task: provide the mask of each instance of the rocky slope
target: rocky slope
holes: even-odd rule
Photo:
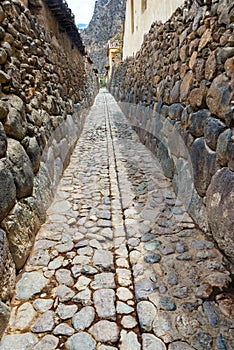
[[[85,29],[81,35],[87,51],[94,63],[94,67],[98,69],[101,74],[105,73],[106,57],[106,49],[108,41],[112,38],[122,30],[124,18],[125,16],[126,0],[97,0],[95,6],[94,13],[91,21],[87,29]]]

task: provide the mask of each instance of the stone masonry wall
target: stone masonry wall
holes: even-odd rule
[[[97,79],[90,65],[66,35],[59,30],[58,24],[45,6],[42,1],[34,1],[36,17],[18,0],[1,1],[0,6],[0,338],[8,320],[9,312],[7,304],[14,291],[15,279],[15,271],[22,268],[30,252],[36,233],[45,219],[46,210],[52,200],[56,186],[67,164],[72,150],[82,130],[87,109],[91,104],[97,91]],[[40,14],[44,22],[40,22]]]
[[[233,98],[234,78],[234,5],[232,0],[214,0],[210,1],[193,1],[185,3],[184,8],[179,8],[165,24],[154,23],[141,48],[134,58],[129,58],[123,62],[115,69],[110,86],[110,90],[119,101],[122,108],[139,134],[142,141],[156,154],[166,175],[171,178],[178,195],[178,199],[182,200],[197,224],[211,236],[233,264],[234,262],[234,218],[233,214],[234,198],[234,112]]]

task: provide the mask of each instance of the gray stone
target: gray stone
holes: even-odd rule
[[[0,340],[2,336],[3,335],[6,328],[8,324],[10,317],[10,310],[8,306],[2,302],[0,300]],[[0,342],[0,349],[2,348]]]
[[[220,320],[218,314],[215,309],[214,304],[213,302],[205,301],[203,304],[203,308],[209,320],[210,325],[213,327],[218,327],[220,322]]]
[[[124,328],[127,329],[133,329],[137,324],[137,322],[135,318],[131,316],[123,316],[121,323]]]
[[[93,296],[94,302],[95,307],[99,317],[114,320],[116,319],[115,302],[115,294],[114,290],[110,289],[102,289],[95,291]]]
[[[74,305],[65,305],[61,303],[60,303],[57,308],[56,312],[61,319],[64,320],[68,319],[74,316],[74,315],[77,311],[78,310],[78,306]]]
[[[179,341],[175,342],[174,342],[170,344],[169,345],[169,350],[194,350],[194,348],[193,348],[186,343],[184,342]]]
[[[34,300],[33,305],[36,311],[40,312],[41,313],[48,311],[52,306],[54,301],[52,300],[54,299],[46,299],[36,298],[38,299]]]
[[[33,186],[33,173],[31,163],[29,158],[24,149],[18,141],[12,139],[8,139],[8,148],[7,152],[8,156],[7,160],[9,165],[9,167],[13,176],[16,188],[16,192],[17,198],[21,198],[29,196],[32,194]]]
[[[23,107],[21,111],[15,108],[11,107],[9,109],[9,113],[8,113],[5,125],[5,129],[7,136],[15,139],[20,141],[25,137],[27,129],[26,126],[26,117],[25,112]]]
[[[154,293],[154,292],[156,289],[155,283],[147,279],[141,279],[135,283],[135,292],[137,301],[139,301],[143,299],[146,299],[150,294]]]
[[[162,297],[160,301],[162,309],[169,311],[174,311],[176,309],[176,305],[169,297],[163,296],[165,297]]]
[[[83,307],[80,311],[73,316],[72,321],[73,327],[78,331],[84,330],[90,326],[94,320],[95,316],[94,308],[90,306],[86,306],[88,307]]]
[[[30,260],[30,264],[34,266],[47,266],[50,260],[50,256],[48,252],[44,250],[36,250],[31,256]]]
[[[87,287],[87,289],[80,292],[73,297],[73,299],[74,301],[82,303],[82,305],[87,306],[85,305],[90,305],[92,304],[91,297],[91,292]]]
[[[31,331],[35,333],[39,333],[48,332],[53,330],[55,326],[54,316],[54,312],[52,311],[46,311],[45,313],[41,315],[34,325],[31,327]]]
[[[66,323],[62,323],[55,327],[54,331],[53,329],[53,334],[56,335],[64,335],[69,337],[73,335],[75,331],[75,330],[67,324]]]
[[[231,99],[232,93],[232,89],[228,79],[225,74],[221,74],[215,78],[212,83],[208,91],[206,99],[207,106],[208,106],[211,113],[217,116],[222,119],[224,119],[226,115],[228,107],[229,107]]]
[[[21,278],[16,285],[16,299],[20,300],[24,300],[29,299],[34,295],[40,293],[46,285],[47,285],[48,281],[41,273],[37,272],[24,272]]]
[[[219,135],[225,130],[225,124],[220,121],[220,120],[210,117],[205,120],[204,133],[205,141],[209,148],[210,147],[214,152],[216,149],[217,143]]]
[[[74,282],[73,278],[71,276],[71,272],[69,270],[65,269],[60,269],[56,271],[55,275],[56,279],[59,284],[63,284],[67,286],[73,286]]]
[[[6,215],[7,215],[14,205],[15,204],[16,194],[16,189],[13,176],[9,170],[4,162],[0,160],[0,189],[1,187],[0,196],[0,220],[1,222]]]
[[[207,198],[206,202],[207,206],[208,219],[212,234],[220,249],[224,251],[227,257],[234,263],[234,256],[233,254],[234,250],[233,229],[234,221],[232,209],[234,204],[233,190],[234,188],[234,173],[227,169],[228,168],[224,168],[217,172],[213,178],[207,192]]]
[[[40,166],[41,157],[41,153],[40,148],[37,141],[35,137],[31,137],[30,139],[29,137],[23,140],[23,145],[28,156],[31,162],[33,171],[35,175],[38,171]]]
[[[153,322],[156,316],[157,311],[155,307],[151,302],[146,301],[142,301],[137,304],[137,311],[138,317],[140,324],[141,329],[143,332],[146,331],[151,331],[153,326]]]
[[[27,328],[33,320],[36,315],[36,313],[31,303],[27,302],[18,307],[17,314],[16,313],[15,319],[13,323],[13,327],[18,330],[22,330],[21,331]]]
[[[137,334],[132,331],[128,332],[124,330],[122,331],[121,332],[121,337],[120,341],[121,341],[120,349],[123,350],[140,350],[141,348],[140,344],[137,337]]]
[[[149,232],[145,233],[144,233],[141,238],[142,243],[143,242],[147,242],[151,240],[155,239],[156,236],[153,234]]]
[[[110,251],[98,250],[96,250],[94,254],[93,260],[94,266],[98,267],[104,270],[111,270],[114,268],[113,255]]]
[[[143,334],[142,335],[142,350],[166,350],[166,346],[162,341],[162,340],[151,334],[145,334],[147,333]]]
[[[192,146],[191,151],[191,158],[193,166],[194,182],[197,192],[202,196],[206,196],[206,191],[210,183],[212,177],[216,171],[216,153],[208,150],[205,144],[204,137],[195,140]]]
[[[92,289],[97,289],[110,288],[114,288],[116,287],[114,278],[114,274],[112,273],[103,273],[95,275],[94,280],[91,284]]]
[[[79,333],[74,335],[67,340],[66,344],[66,348],[69,350],[96,350],[96,343],[92,336],[87,333],[83,332],[81,332]]]
[[[173,254],[175,252],[175,248],[174,244],[170,243],[164,243],[166,244],[162,244],[159,249],[162,254],[165,255]]]
[[[217,143],[216,152],[217,156],[217,160],[222,167],[227,166],[229,160],[229,156],[231,151],[231,147],[233,143],[232,136],[233,138],[233,135],[231,129],[227,129],[219,135]]]
[[[11,349],[18,350],[31,350],[32,348],[38,341],[37,337],[31,333],[26,333],[22,334],[8,335],[4,336],[0,344],[0,350],[13,350]]]
[[[134,308],[120,301],[118,301],[117,304],[117,313],[120,314],[129,314],[133,312],[134,310]]]
[[[0,121],[0,158],[6,157],[7,147],[7,136],[6,136],[4,128],[2,123]],[[1,109],[1,104],[0,107]]]
[[[49,263],[48,268],[51,270],[55,270],[61,267],[63,263],[64,259],[64,257],[60,256],[57,257],[52,261]]]
[[[149,251],[152,251],[158,248],[161,244],[161,242],[157,240],[151,242],[150,243],[146,243],[144,246],[145,249]]]
[[[16,276],[15,267],[12,257],[9,250],[7,237],[4,231],[0,229],[0,277],[1,275],[0,282],[0,299],[1,301],[5,301],[11,298],[15,287],[15,280]],[[3,309],[4,311],[4,306]]]
[[[105,343],[111,343],[115,344],[118,341],[119,337],[119,329],[116,323],[105,320],[102,320],[92,326],[89,331],[94,336],[96,340]],[[104,329],[105,331],[105,332],[103,331]]]
[[[191,116],[189,118],[189,123],[191,124],[188,130],[194,137],[200,137],[204,135],[204,129],[206,121],[206,119],[210,116],[210,112],[207,110],[199,110],[198,112],[191,114]]]
[[[157,263],[159,263],[161,259],[161,255],[156,253],[147,253],[144,257],[145,262],[152,264]]]
[[[38,216],[38,212],[34,211],[34,208],[31,207],[27,199],[23,201],[17,202],[13,209],[6,218],[2,221],[1,226],[5,231],[7,235],[9,244],[9,248],[11,252],[13,259],[18,270],[22,268],[31,251],[34,242],[35,234],[38,230],[40,226],[40,221]]]
[[[53,350],[57,348],[59,341],[60,340],[56,337],[52,335],[46,335],[46,336],[42,338],[42,340],[32,349],[35,350]]]
[[[71,300],[74,296],[75,294],[72,289],[64,285],[60,285],[53,290],[53,294],[60,299],[59,300],[59,301],[64,302]]]

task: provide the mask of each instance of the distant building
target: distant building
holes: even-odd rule
[[[127,0],[126,10],[125,27],[124,31],[123,54],[123,60],[127,57],[132,56],[139,50],[144,39],[144,35],[149,32],[149,30],[153,22],[158,21],[166,22],[177,8],[184,3],[184,0]]]
[[[107,72],[107,81],[109,81],[110,80],[113,68],[113,66],[121,60],[120,45],[119,40],[111,42],[110,40],[108,43],[107,51],[108,63],[105,68],[106,68]]]

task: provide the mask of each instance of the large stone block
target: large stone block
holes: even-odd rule
[[[234,263],[234,218],[233,214],[234,202],[234,173],[227,168],[223,168],[216,173],[213,177],[210,185],[207,192],[207,211],[209,224],[211,228],[212,234],[220,249],[223,250],[227,257]]]
[[[33,174],[32,165],[29,158],[21,144],[17,141],[12,139],[8,139],[7,161],[12,174],[13,175],[16,188],[16,192],[17,198],[21,198],[29,196],[32,194],[33,186]]]
[[[15,283],[15,267],[11,254],[9,250],[6,234],[3,230],[0,229],[0,300],[4,301],[4,302],[8,300],[12,297],[14,291]]]
[[[10,250],[17,269],[21,269],[24,265],[29,255],[35,239],[35,234],[40,226],[39,218],[34,211],[33,213],[29,206],[22,202],[18,202],[10,213],[2,222],[2,227],[5,231],[7,235]]]
[[[8,324],[10,317],[10,309],[4,302],[3,304],[0,300],[0,340]]]
[[[11,173],[4,162],[0,160],[0,222],[5,217],[12,208],[14,205],[16,198],[16,188],[14,183],[14,179]]]
[[[7,139],[4,128],[1,122],[0,123],[0,158],[2,158],[6,156],[7,146]]]
[[[233,90],[229,81],[225,74],[220,75],[214,79],[208,92],[206,100],[208,106],[211,112],[212,113],[216,115],[221,119],[225,119],[225,118],[229,112],[229,108],[233,94]]]
[[[193,171],[194,181],[195,187],[200,196],[206,196],[206,191],[210,183],[212,177],[215,173],[217,169],[216,168],[216,153],[210,150],[206,147],[205,142],[203,137],[196,139],[192,146],[191,151],[191,159],[193,166]]]
[[[207,118],[205,122],[204,131],[205,141],[208,146],[214,151],[216,150],[217,143],[219,135],[225,130],[225,124],[223,123],[219,120],[215,118],[210,117],[208,118]]]
[[[7,136],[11,137],[18,140],[22,140],[25,137],[27,129],[27,124],[25,111],[25,107],[23,101],[18,97],[14,95],[8,100],[9,111],[5,125],[4,125]]]

